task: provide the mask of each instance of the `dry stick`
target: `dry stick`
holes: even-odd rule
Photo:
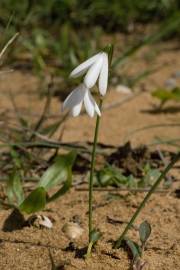
[[[16,244],[28,244],[32,246],[40,247],[44,247],[54,249],[58,249],[56,250],[60,249],[59,246],[55,246],[41,243],[40,242],[34,243],[30,241],[26,241],[19,239],[13,239],[9,238],[5,239],[6,238],[2,238],[0,239],[4,242]]]
[[[121,100],[119,101],[108,104],[105,104],[103,107],[102,111],[108,110],[116,107],[121,106],[126,103],[140,96],[143,92],[141,92],[131,95],[129,95]]]
[[[0,144],[0,148],[4,146],[3,145],[6,147],[15,147],[24,152],[24,153],[28,153],[27,147],[25,142],[25,144],[21,143],[8,143],[7,139],[5,138],[0,137],[0,142],[3,142],[3,144]],[[37,156],[35,154],[31,153],[31,158],[33,158],[36,162],[40,164],[42,162],[46,162],[41,158],[42,159],[37,159]]]
[[[60,142],[62,138],[61,139],[62,134],[60,134],[59,140],[53,140],[46,136],[42,134],[37,131],[31,129],[27,127],[20,127],[16,125],[13,123],[14,124],[5,125],[9,127],[9,129],[19,131],[17,132],[25,131],[31,133],[31,135],[35,136],[41,139],[42,140],[43,140],[50,143],[58,143]],[[66,120],[67,116],[67,114],[64,114],[64,115],[61,120],[60,122],[59,120],[59,125],[60,125]]]
[[[154,124],[138,128],[139,129],[135,129],[130,132],[129,133],[128,135],[129,137],[135,134],[136,133],[149,129],[160,128],[165,128],[170,127],[174,128],[175,127],[180,126],[180,123],[161,123],[159,124]]]
[[[32,112],[28,112],[22,109],[23,115],[28,116],[34,117],[36,118],[41,116],[41,113],[34,112],[30,111]],[[59,120],[60,115],[58,114],[54,114],[52,113],[45,116],[46,119],[50,119],[50,118],[54,119],[58,118]],[[8,109],[8,112],[12,114],[12,115],[9,116],[9,119],[14,119],[15,117],[13,113],[14,111],[10,109]],[[7,111],[6,109],[5,112]]]
[[[12,142],[0,144],[0,148],[5,147],[10,147],[8,146],[17,147],[25,147],[30,149],[31,148],[50,148],[50,149],[54,148],[58,148],[63,147],[67,149],[75,149],[81,151],[83,151],[89,153],[89,152],[86,148],[75,144],[69,143],[59,143],[61,142],[55,143],[50,143],[44,141],[41,141],[37,142],[22,142],[18,143]]]
[[[0,71],[0,75],[3,75],[9,73],[11,73],[15,70],[11,69],[10,70],[6,70]]]
[[[28,141],[18,143],[12,142],[7,143],[7,141],[5,141],[0,138],[0,142],[1,141],[6,143],[0,145],[0,149],[2,147],[10,146],[9,145],[18,147],[22,146],[28,148],[33,148],[37,147],[42,148],[53,148],[57,149],[61,147],[63,147],[69,149],[77,149],[84,152],[88,153],[92,152],[91,151],[88,141],[86,144],[79,144],[78,142],[66,143],[61,142],[57,140],[50,139],[46,136],[43,135],[38,132],[35,132],[30,129],[31,128],[23,127],[17,127],[17,126],[13,124],[13,126],[11,123],[11,127],[9,124],[9,129],[11,130],[15,129],[18,131],[28,131],[32,134],[33,134],[40,139],[41,139],[41,141],[31,142],[26,142]],[[107,144],[106,150],[101,149],[97,149],[96,152],[101,153],[107,153],[105,152],[110,150],[108,149],[114,149],[115,147],[116,146],[108,145]],[[67,116],[67,114],[65,114],[60,124],[61,124],[66,120]]]
[[[116,188],[93,188],[93,191],[100,192],[113,192],[122,191],[137,192],[148,192],[151,190],[148,188],[122,188],[118,187]],[[163,189],[159,189],[154,192],[159,193],[165,193],[169,192],[169,188],[168,190]],[[88,191],[88,188],[75,188],[76,191]]]
[[[115,243],[114,246],[114,248],[119,248],[121,245],[124,238],[128,231],[132,226],[134,222],[138,215],[141,211],[145,205],[150,196],[152,195],[157,187],[166,175],[168,172],[180,158],[180,152],[177,153],[177,154],[169,164],[164,170],[156,181],[153,185],[150,190],[145,197],[136,211],[132,217],[130,221],[126,227],[125,228],[123,232]]]

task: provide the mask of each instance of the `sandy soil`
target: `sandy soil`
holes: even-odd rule
[[[5,224],[11,210],[0,210],[0,269],[28,270],[44,269],[53,269],[51,257],[58,269],[85,269],[89,270],[104,269],[130,269],[130,260],[127,253],[123,249],[113,250],[111,240],[115,240],[122,231],[127,222],[143,198],[144,194],[134,194],[130,193],[119,200],[107,201],[107,192],[101,193],[95,192],[95,199],[94,224],[103,232],[103,238],[97,245],[91,259],[86,261],[80,257],[81,249],[87,245],[87,204],[88,196],[87,192],[73,190],[54,203],[49,205],[47,210],[43,212],[53,220],[54,225],[52,230],[28,227],[10,232],[5,231]],[[156,136],[166,139],[179,137],[180,128],[176,127],[159,128],[146,130],[131,135],[132,131],[147,125],[165,124],[178,122],[180,115],[179,104],[173,103],[167,104],[165,113],[152,114],[153,104],[157,104],[157,100],[151,97],[149,91],[153,90],[155,86],[162,86],[165,80],[180,68],[180,59],[176,50],[164,48],[161,43],[162,48],[161,52],[156,58],[156,64],[164,66],[159,71],[152,75],[143,83],[143,87],[146,91],[139,95],[133,97],[122,105],[116,104],[128,97],[113,90],[108,94],[104,107],[112,107],[103,111],[99,141],[107,144],[120,145],[130,139],[134,147],[140,144],[151,144]],[[154,194],[136,222],[137,226],[144,220],[148,220],[152,226],[152,233],[143,257],[147,264],[147,269],[180,270],[180,206],[179,199],[171,192],[163,194]],[[39,81],[31,74],[15,71],[11,73],[3,74],[0,79],[0,118],[2,127],[6,121],[6,114],[11,122],[15,122],[15,116],[9,94],[11,92],[21,113],[34,121],[43,108],[44,100],[38,97],[39,89]],[[92,141],[95,119],[89,119],[85,114],[77,118],[70,118],[66,121],[62,140],[66,142],[79,141],[77,142]],[[85,231],[76,244],[78,248],[76,252],[66,251],[69,241],[62,232],[62,226],[77,214]],[[132,65],[129,72],[133,73],[136,68],[144,68],[147,64],[142,58],[143,51],[137,57],[137,62]],[[60,112],[60,101],[54,97],[51,107],[51,114],[57,116]],[[137,241],[137,231],[133,228],[129,234],[132,238]],[[180,179],[179,169],[174,171],[177,180]],[[120,222],[109,223],[107,217]],[[54,137],[58,138],[60,130]],[[140,84],[136,90],[142,86]]]
[[[82,226],[85,230],[82,238],[75,243],[79,249],[85,247],[87,243],[86,234],[87,236],[87,200],[88,202],[87,192],[78,192],[71,189],[71,192],[55,203],[50,205],[47,210],[43,213],[54,220],[54,227],[50,230],[46,229],[26,228],[17,231],[9,232],[0,231],[0,269],[47,269],[51,269],[50,251],[53,258],[55,265],[61,267],[57,269],[108,269],[124,269],[122,270],[130,269],[130,261],[126,252],[121,249],[117,250],[113,250],[110,240],[115,240],[122,231],[127,222],[144,196],[144,194],[138,195],[129,194],[128,199],[125,197],[120,200],[107,201],[107,193],[100,194],[96,193],[94,204],[96,208],[94,212],[94,224],[100,229],[103,234],[103,238],[98,243],[91,259],[85,261],[81,258],[77,258],[79,252],[64,251],[70,242],[64,235],[61,230],[64,224],[70,220],[75,215],[79,216]],[[156,269],[169,270],[171,269],[178,270],[180,265],[180,230],[179,226],[180,212],[179,200],[170,195],[153,195],[148,205],[143,211],[136,223],[138,226],[143,220],[147,220],[152,226],[152,233],[144,254],[144,260],[148,262],[148,269],[154,270]],[[10,211],[1,210],[0,215],[0,228],[3,228],[4,221],[9,215]],[[137,241],[137,231],[132,229],[128,236]],[[115,220],[114,224],[107,222],[107,216]]]

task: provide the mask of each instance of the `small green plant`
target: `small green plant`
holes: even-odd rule
[[[151,233],[151,225],[146,221],[144,221],[144,222],[140,224],[139,230],[139,234],[141,243],[141,247],[142,251],[144,251],[146,243]]]
[[[146,221],[145,221],[140,224],[138,232],[139,232],[139,238],[141,243],[139,246],[139,243],[135,242],[130,239],[126,237],[124,240],[125,247],[126,245],[130,251],[132,255],[132,269],[135,270],[142,270],[144,267],[146,263],[146,262],[143,261],[143,256],[146,244],[151,234],[151,225]]]
[[[155,90],[152,94],[152,96],[158,98],[160,100],[159,109],[160,109],[169,101],[173,100],[179,102],[180,102],[180,87],[174,87],[174,88],[170,90],[164,89],[159,89]]]
[[[113,45],[108,45],[99,53],[93,56],[78,66],[71,72],[70,77],[75,78],[80,77],[85,74],[84,78],[82,83],[71,92],[65,100],[63,104],[63,109],[69,109],[73,117],[75,117],[79,115],[81,111],[83,104],[87,113],[90,117],[94,117],[95,113],[97,114],[93,145],[91,157],[91,164],[89,182],[89,211],[88,215],[89,221],[88,225],[89,231],[89,239],[87,251],[86,258],[90,257],[92,248],[97,241],[100,235],[98,231],[93,228],[93,184],[95,168],[96,159],[96,150],[98,138],[99,128],[101,116],[101,110],[103,102],[103,98],[106,94],[108,86],[109,67],[111,63],[113,54]],[[99,107],[91,94],[90,89],[95,86],[96,82],[98,82],[99,98]]]
[[[166,167],[160,175],[152,186],[149,191],[146,195],[141,203],[131,218],[129,222],[122,233],[115,242],[113,247],[116,248],[117,248],[121,247],[122,243],[125,238],[127,233],[132,226],[137,217],[142,210],[145,205],[147,202],[149,198],[153,193],[164,178],[169,171],[180,158],[180,152],[177,152],[177,153],[172,160]]]
[[[103,187],[112,186],[117,187],[138,188],[143,188],[147,187],[152,186],[155,181],[156,181],[160,174],[160,172],[158,169],[154,169],[148,164],[145,165],[143,169],[143,176],[140,178],[135,177],[131,174],[127,176],[124,175],[122,171],[118,168],[114,166],[107,164],[104,168],[97,171],[96,172],[94,176],[94,186],[99,187]]]
[[[86,260],[87,259],[90,257],[91,253],[92,247],[96,246],[95,245],[101,237],[102,236],[101,232],[97,229],[92,229],[92,230],[90,234],[88,247],[87,252],[85,256]]]
[[[10,174],[7,184],[6,192],[8,200],[9,206],[20,210],[20,212],[29,214],[37,212],[44,209],[47,203],[55,200],[66,193],[70,189],[72,181],[72,167],[76,157],[76,152],[72,151],[72,152],[63,155],[59,155],[56,157],[54,162],[44,173],[37,184],[35,189],[29,193],[29,194],[26,198],[22,186],[23,184],[21,178],[20,172],[20,168],[19,159],[16,154],[15,160],[16,162],[16,168],[11,176]],[[56,187],[57,188],[60,184],[61,187],[51,195],[48,194],[49,190]],[[12,154],[16,153],[14,150]]]

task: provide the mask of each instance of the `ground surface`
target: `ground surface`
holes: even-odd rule
[[[10,210],[0,210],[0,269],[10,270],[53,269],[51,257],[58,269],[85,269],[89,270],[104,269],[130,269],[130,261],[126,252],[122,250],[112,250],[112,245],[110,241],[116,239],[143,198],[144,194],[130,194],[118,200],[107,201],[107,192],[101,193],[95,192],[95,200],[94,223],[103,233],[103,238],[98,244],[90,260],[85,261],[80,257],[79,252],[64,251],[69,242],[61,230],[64,224],[70,220],[73,216],[78,215],[85,232],[76,244],[79,249],[85,247],[87,240],[87,204],[88,196],[87,191],[77,191],[72,189],[70,192],[56,202],[48,206],[48,211],[43,212],[55,222],[52,230],[29,227],[11,232],[4,231],[4,224],[10,213]],[[161,43],[162,48],[156,59],[157,64],[164,67],[143,82],[143,87],[146,91],[119,105],[120,101],[128,97],[113,90],[108,94],[104,107],[109,106],[103,113],[99,142],[118,146],[130,140],[134,146],[141,144],[152,144],[156,135],[165,139],[178,138],[180,134],[180,128],[173,127],[150,129],[131,135],[132,131],[147,125],[165,124],[170,122],[175,124],[180,118],[179,103],[169,103],[165,111],[157,114],[153,113],[153,104],[158,104],[157,100],[151,97],[149,90],[153,90],[155,86],[161,86],[172,74],[180,69],[180,59],[174,45],[165,49]],[[179,200],[171,190],[169,193],[155,194],[151,197],[150,201],[137,220],[136,225],[140,224],[145,219],[149,221],[152,226],[152,234],[147,245],[147,249],[144,254],[144,260],[148,262],[147,268],[151,270],[159,269],[164,270],[180,270],[180,205]],[[1,125],[3,126],[6,120],[6,114],[13,123],[15,116],[9,96],[10,91],[15,97],[15,101],[22,114],[31,119],[35,119],[42,109],[44,100],[38,98],[39,85],[38,80],[31,74],[15,71],[11,73],[3,74],[0,79],[0,105]],[[62,139],[64,142],[85,141],[92,141],[95,119],[89,119],[85,114],[77,118],[69,118],[63,126],[64,130]],[[60,101],[54,97],[51,107],[51,112],[56,118],[60,111]],[[140,54],[131,69],[144,68],[145,64]],[[180,173],[177,169],[172,172],[176,177],[176,188],[180,177]],[[137,231],[133,228],[129,234],[133,239],[137,240]],[[119,222],[110,223],[107,217]],[[168,146],[158,146],[174,150],[176,149]],[[54,137],[58,139],[58,134]]]

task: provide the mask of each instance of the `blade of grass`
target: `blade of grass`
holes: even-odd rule
[[[51,102],[52,94],[51,87],[52,89],[52,79],[51,77],[51,81],[48,85],[47,93],[47,97],[44,107],[42,114],[40,117],[33,130],[33,132],[29,139],[30,142],[34,137],[34,134],[33,133],[39,130],[42,125],[44,122],[46,118],[46,116],[49,110]]]
[[[155,137],[156,141],[152,143],[147,145],[148,146],[160,145],[160,144],[164,145],[168,145],[173,146],[177,148],[180,148],[180,144],[175,143],[180,141],[180,139],[178,138],[171,139],[167,140],[164,140],[160,138],[156,137],[156,139]]]
[[[126,50],[125,51],[122,55],[122,56],[116,58],[112,64],[113,69],[114,68],[119,65],[122,65],[126,59],[134,54],[141,48],[147,45],[149,45],[160,40],[168,35],[175,29],[177,29],[180,24],[180,12],[178,11],[177,11],[169,18],[164,22],[161,25],[158,30],[154,33],[148,36],[145,36],[143,40],[134,45]]]
[[[21,113],[19,111],[18,107],[17,107],[15,99],[11,91],[9,91],[9,95],[11,102],[13,106],[14,111],[17,119],[21,126],[22,127],[27,127],[28,125],[27,121],[23,118]]]
[[[168,165],[163,171],[159,177],[153,185],[150,190],[146,195],[140,205],[137,209],[134,214],[130,220],[128,224],[125,228],[123,232],[117,240],[114,245],[114,248],[118,248],[121,246],[122,242],[128,231],[132,226],[132,225],[141,211],[144,207],[146,203],[150,197],[154,192],[160,183],[164,178],[169,171],[180,158],[180,152],[178,152],[174,157],[170,163]]]
[[[169,127],[173,128],[180,127],[180,124],[178,123],[159,123],[161,124],[156,124],[145,126],[141,128],[136,129],[130,132],[129,131],[128,138],[133,135],[139,132],[150,129],[159,128],[165,128]]]
[[[13,37],[9,40],[3,48],[0,53],[0,59],[1,59],[8,47],[12,44],[19,34],[20,33],[15,33]]]

